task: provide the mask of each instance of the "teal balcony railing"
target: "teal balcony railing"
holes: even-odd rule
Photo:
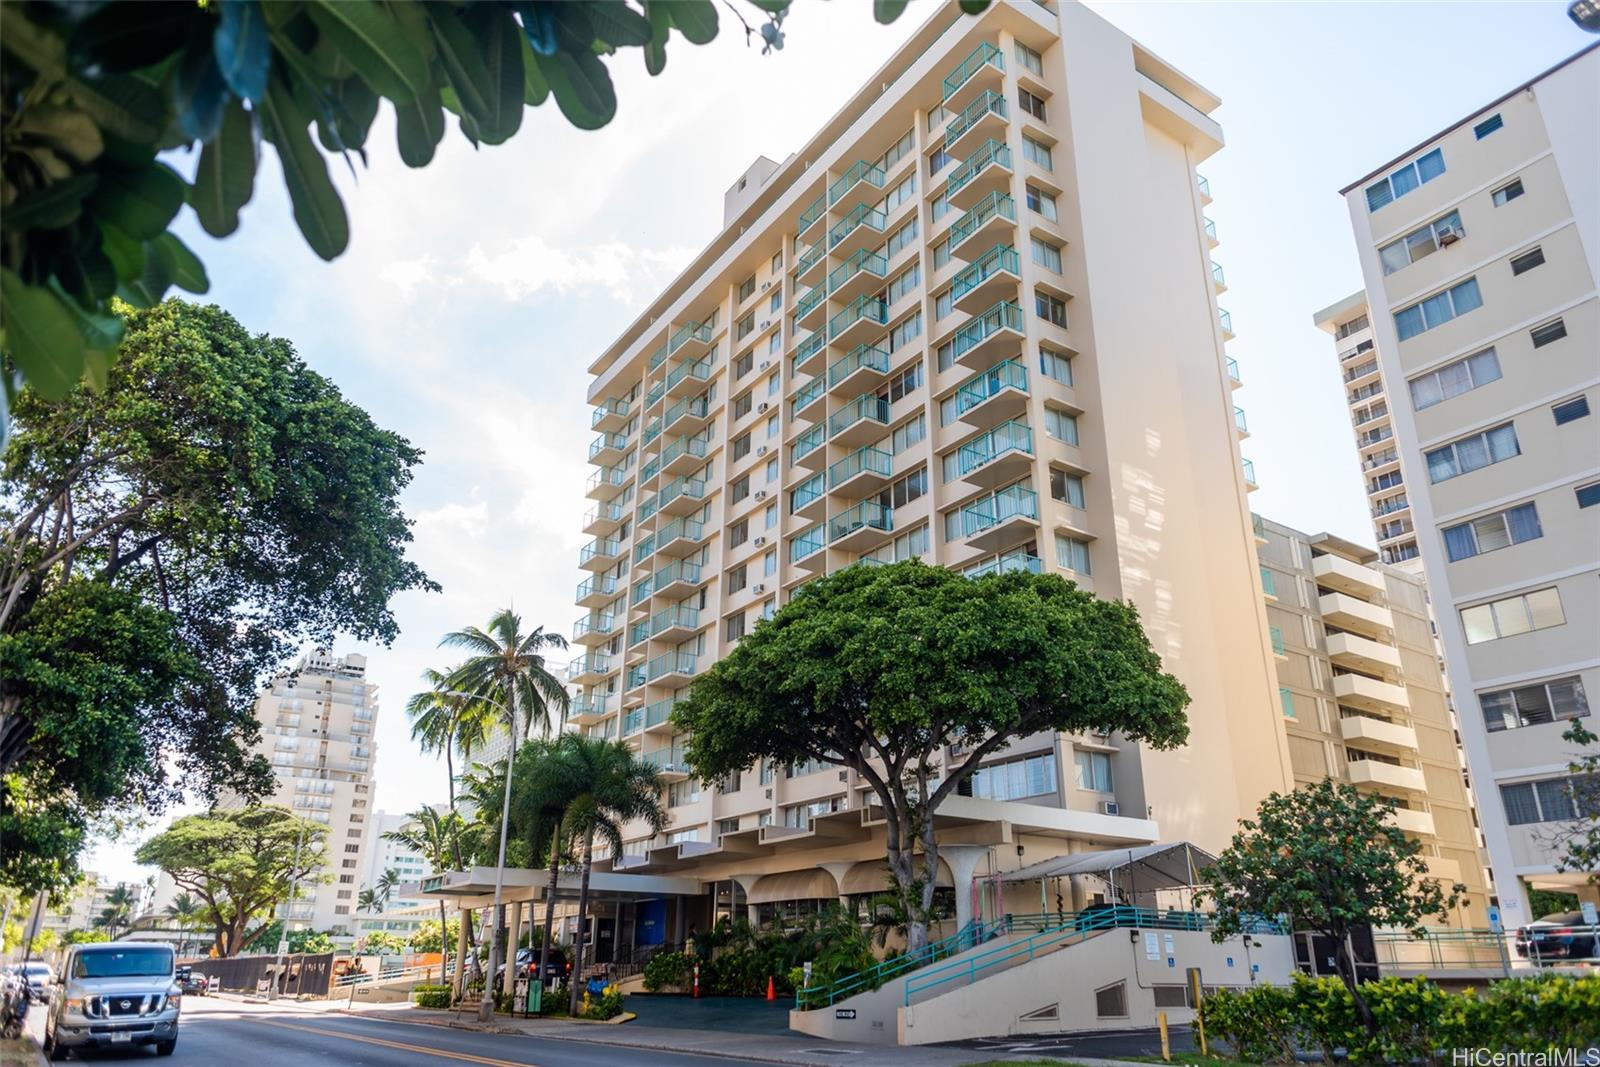
[[[591,428],[613,416],[625,418],[630,414],[630,404],[625,401],[618,401],[612,400],[601,404],[594,409],[591,420]]]
[[[1023,550],[1018,550],[999,557],[986,563],[968,568],[962,572],[967,578],[978,578],[1017,571],[1022,571],[1033,574],[1042,574],[1042,559]]]
[[[1262,516],[1252,512],[1252,527],[1255,537],[1262,540],[1267,538],[1266,528]]]
[[[1015,451],[1033,455],[1033,442],[1031,428],[1018,420],[1012,420],[961,446],[958,452],[958,465],[961,476],[968,474],[1009,452]]]
[[[790,550],[791,562],[797,562],[822,549],[826,543],[826,523],[818,523],[790,539]]]
[[[651,518],[657,511],[659,504],[658,498],[653,494],[650,496],[646,497],[641,500],[638,511],[638,517],[641,521]]]
[[[601,453],[608,451],[625,449],[627,445],[627,437],[619,433],[603,433],[592,442],[589,449],[589,459],[592,460]]]
[[[669,343],[665,341],[650,355],[648,362],[648,370],[653,371],[656,369],[665,361],[669,354]]]
[[[655,543],[655,534],[650,534],[639,537],[635,544],[634,557],[635,564],[641,563],[654,553]]]
[[[826,246],[820,242],[810,248],[797,259],[794,274],[803,275],[813,267],[826,253]]]
[[[985,116],[991,112],[1005,119],[1008,113],[1006,99],[998,93],[988,89],[950,121],[945,130],[945,138],[946,146],[955,143],[964,133]]]
[[[830,466],[827,471],[829,488],[835,488],[859,474],[870,471],[886,478],[891,475],[893,464],[893,454],[871,446],[863,446]]]
[[[942,81],[942,99],[947,99],[984,66],[991,66],[1000,71],[1004,72],[1004,55],[992,42],[984,41]]]
[[[637,606],[647,600],[652,594],[655,586],[653,577],[648,577],[632,585],[630,596],[630,606]]]
[[[661,418],[659,417],[650,421],[645,427],[642,432],[641,443],[648,444],[652,442],[662,433],[663,425]]]
[[[1024,393],[1028,392],[1028,368],[1016,360],[1008,359],[987,370],[976,375],[959,386],[956,395],[956,405],[958,416],[996,396],[1006,389],[1014,389]]]
[[[1233,333],[1231,314],[1226,309],[1219,309],[1218,313],[1219,323],[1222,330],[1227,333]]]
[[[1236,383],[1242,383],[1239,367],[1237,360],[1231,357],[1226,359],[1226,372],[1229,379]]]
[[[1269,635],[1272,649],[1275,654],[1282,655],[1286,654],[1286,647],[1281,628],[1272,624],[1269,628]]]
[[[615,577],[607,575],[597,575],[582,582],[577,586],[575,599],[580,601],[592,595],[611,595],[617,592],[617,583]]]
[[[621,522],[626,514],[624,505],[614,502],[605,502],[587,511],[584,522],[585,527],[602,520],[614,523]]]
[[[866,204],[859,204],[829,230],[827,244],[829,249],[834,248],[859,227],[866,226],[881,235],[887,221],[885,213]]]
[[[626,713],[623,719],[622,733],[624,737],[637,733],[644,728],[644,708],[640,707]],[[630,671],[629,688],[632,688],[632,671]],[[640,681],[642,685],[643,678],[641,674]]]
[[[828,205],[833,205],[859,182],[864,182],[881,190],[885,181],[885,171],[874,163],[864,160],[859,160],[828,187]]]
[[[576,620],[573,631],[574,640],[592,634],[603,634],[611,632],[615,627],[614,616],[609,613],[601,612],[595,612],[581,617]]]
[[[1209,182],[1204,176],[1197,174],[1196,177],[1197,186],[1201,195],[1209,199],[1211,196],[1211,191]]]
[[[816,200],[803,210],[798,221],[798,229],[800,233],[804,233],[824,215],[827,207],[824,195],[819,195]]]
[[[650,635],[648,620],[643,620],[632,624],[629,628],[627,644],[630,648],[647,640]]]
[[[610,670],[611,657],[607,653],[592,652],[573,659],[568,668],[568,680],[589,674],[603,674]]]
[[[871,420],[887,427],[890,406],[888,399],[869,394],[863,394],[834,414],[829,421],[829,437],[835,436],[864,419]]]
[[[969,504],[960,510],[963,536],[969,537],[987,530],[1015,517],[1038,520],[1038,500],[1035,492],[1020,485],[1014,485]]]
[[[664,589],[668,586],[680,582],[698,585],[702,579],[702,570],[700,565],[686,560],[682,560],[661,569],[652,576],[653,586],[656,590]]]
[[[641,664],[634,667],[629,668],[626,674],[625,688],[630,690],[645,684],[647,680],[646,673],[646,665]]]
[[[1005,272],[1020,276],[1020,258],[1015,248],[1005,243],[999,243],[956,275],[952,283],[952,300],[959,300],[995,274]]]
[[[685,756],[684,749],[680,746],[671,746],[641,753],[640,759],[647,765],[663,773],[689,773],[690,769]]]
[[[687,342],[694,340],[709,344],[712,339],[712,326],[708,323],[689,322],[682,325],[670,336],[668,344],[668,353],[675,352]]]
[[[1241,460],[1242,473],[1244,480],[1248,485],[1255,486],[1257,485],[1255,470],[1253,463],[1250,459],[1246,458]]]
[[[1211,269],[1211,273],[1215,284],[1219,286],[1226,286],[1223,268],[1218,264],[1213,261],[1210,265]]]
[[[798,299],[796,306],[796,316],[803,319],[820,305],[827,295],[826,286],[818,284],[809,290]]]
[[[1234,407],[1234,419],[1237,429],[1242,432],[1248,432],[1248,428],[1245,411],[1240,407]]]
[[[659,472],[662,465],[662,460],[660,455],[649,460],[641,467],[640,474],[641,482],[647,482],[654,478]]]
[[[865,528],[888,532],[893,530],[892,509],[874,501],[862,501],[828,521],[828,539],[831,543],[859,530]]]
[[[827,424],[819,423],[796,439],[791,448],[791,462],[798,461],[824,443],[827,439]]]
[[[867,366],[883,374],[887,374],[891,355],[887,349],[863,343],[852,349],[850,353],[831,364],[828,369],[827,382],[829,388],[838,385],[857,370]]]
[[[664,485],[658,494],[657,501],[658,508],[681,496],[693,499],[701,499],[706,495],[707,483],[702,479],[687,477],[679,477]]]
[[[675,651],[651,659],[647,665],[647,680],[653,681],[670,674],[679,674],[690,676],[696,674],[697,657],[690,653]]]
[[[991,138],[949,173],[946,184],[946,192],[947,196],[957,192],[991,164],[998,164],[1007,169],[1012,169],[1012,154],[1010,148],[1001,141]]]
[[[952,225],[948,237],[950,248],[953,250],[988,221],[997,216],[1014,222],[1016,218],[1015,202],[1013,198],[1000,192],[993,192],[981,200]]]
[[[663,380],[655,383],[650,387],[646,395],[645,407],[652,407],[664,397],[666,389],[666,382]]]
[[[714,362],[709,356],[698,360],[681,362],[672,368],[668,373],[665,384],[669,390],[686,380],[691,380],[701,382],[709,380]]]
[[[1203,216],[1204,230],[1207,237],[1214,241],[1219,239],[1215,222],[1209,218]]]
[[[682,418],[688,416],[699,418],[705,418],[709,411],[709,404],[706,399],[699,397],[688,397],[668,409],[663,419],[663,427],[669,428]]]
[[[957,331],[952,341],[953,358],[959,359],[963,354],[1002,330],[1008,329],[1021,333],[1024,327],[1024,318],[1021,309],[1015,304],[1002,300],[980,315],[975,317]]]
[[[860,249],[828,274],[826,281],[827,292],[835,292],[853,276],[864,271],[879,279],[883,278],[887,272],[887,261],[884,256],[869,249]]]
[[[682,456],[688,456],[694,458],[703,458],[707,455],[709,447],[708,442],[702,438],[685,436],[678,436],[666,444],[659,458],[663,464],[672,462]]]
[[[866,295],[858,298],[830,319],[827,332],[830,339],[836,337],[847,328],[862,320],[866,320],[878,325],[886,325],[888,318],[888,308],[885,301],[875,296]]]
[[[675,605],[653,614],[644,624],[647,628],[647,635],[653,637],[669,629],[694,629],[699,626],[699,609],[682,605]]]
[[[654,534],[655,543],[664,546],[670,542],[681,538],[693,541],[698,541],[704,539],[704,523],[696,519],[681,517],[663,525]]]
[[[796,348],[795,363],[804,363],[818,352],[825,347],[827,339],[824,331],[819,330],[805,338]]]
[[[792,489],[790,496],[790,512],[794,513],[806,507],[824,495],[825,491],[825,476],[821,472]]]
[[[622,543],[618,540],[610,538],[597,538],[580,548],[580,567],[596,558],[605,558],[614,557],[621,554],[623,550]]]
[[[791,401],[791,414],[803,410],[822,396],[825,392],[828,383],[824,376],[818,376],[796,391]]]
[[[625,485],[630,478],[626,468],[613,465],[596,472],[588,479],[587,488],[592,490],[603,485],[615,487]]]
[[[610,709],[611,697],[607,694],[596,693],[574,698],[571,707],[572,714],[576,717],[592,717],[607,714]]]

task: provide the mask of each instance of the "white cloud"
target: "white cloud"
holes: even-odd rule
[[[414,520],[419,532],[435,532],[456,533],[470,537],[476,537],[482,534],[487,527],[489,515],[487,502],[477,498],[472,504],[451,502],[434,509],[416,513]],[[473,489],[473,496],[477,497],[477,488]]]
[[[587,243],[579,249],[556,247],[538,235],[513,239],[491,252],[478,243],[462,258],[448,263],[430,255],[387,263],[379,272],[380,279],[397,287],[409,301],[421,285],[449,289],[473,281],[499,290],[508,301],[519,301],[543,294],[566,295],[583,289],[599,289],[625,305],[657,291],[690,261],[695,252],[689,248],[639,249],[620,242]]]

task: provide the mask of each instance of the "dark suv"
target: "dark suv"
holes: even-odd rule
[[[518,948],[516,955],[516,976],[520,978],[525,977],[538,977],[540,949],[530,948]],[[561,949],[552,947],[548,953],[549,978],[557,980],[570,976],[571,964]]]
[[[1519,928],[1516,933],[1515,947],[1518,956],[1538,960],[1570,960],[1593,959],[1600,953],[1600,927],[1585,925],[1583,912],[1576,911],[1551,914]]]

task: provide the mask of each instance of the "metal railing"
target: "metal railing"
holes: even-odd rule
[[[999,48],[989,41],[983,41],[942,82],[942,99],[947,99],[980,70],[987,65],[992,65],[999,71],[1004,71],[1004,57]]]
[[[928,944],[916,952],[886,959],[871,967],[841,977],[828,984],[796,990],[795,1007],[800,1010],[828,1006],[843,998],[879,987],[892,978],[967,950],[1008,931],[1006,918],[991,923],[974,920],[949,937]]]

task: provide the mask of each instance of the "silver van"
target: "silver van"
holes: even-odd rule
[[[153,1044],[160,1055],[171,1055],[175,1049],[182,995],[176,981],[175,955],[172,946],[153,942],[121,941],[71,946],[66,953],[58,978],[53,987],[45,1027],[45,1050],[51,1059],[61,1059],[68,1050]]]

